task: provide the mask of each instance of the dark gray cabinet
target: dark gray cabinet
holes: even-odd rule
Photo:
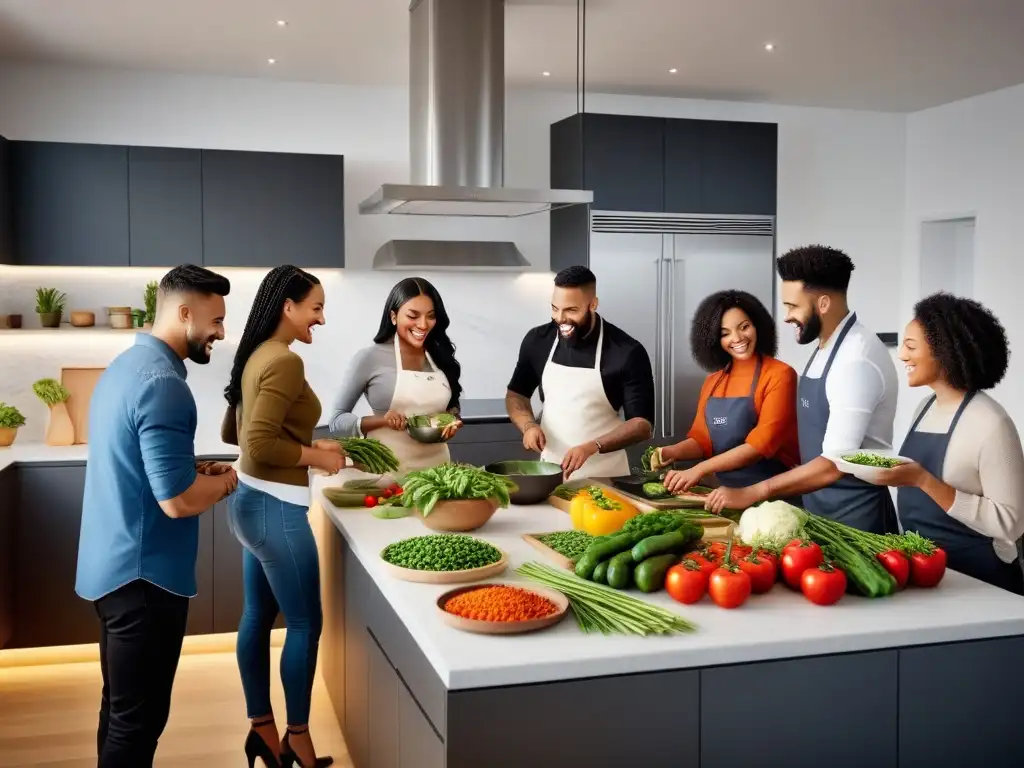
[[[401,728],[399,721],[399,689],[402,685],[395,670],[369,630],[365,630],[368,634],[368,729],[369,759],[367,765],[371,768],[400,768],[399,747]],[[399,728],[394,727],[399,722]]]
[[[77,596],[75,589],[79,536],[85,477],[85,463],[52,465],[23,465],[18,468],[19,503],[15,559],[15,625],[11,647],[35,647],[99,642],[99,626],[92,604]]]
[[[399,684],[397,688],[398,698],[398,733],[399,737],[398,762],[400,768],[443,768],[454,763],[447,763],[444,743],[436,733],[405,685]],[[493,765],[493,752],[483,764]]]
[[[202,160],[201,151],[197,149],[130,147],[129,151],[130,259],[131,266],[148,266],[171,267],[184,263],[203,264]]]
[[[344,681],[344,708],[345,716],[343,727],[345,742],[354,765],[362,767],[369,764],[369,677],[370,637],[367,631],[367,603],[370,590],[373,586],[371,580],[347,545],[344,550],[344,585],[345,593],[344,616],[344,650],[345,658]],[[332,524],[330,535],[341,537]]]
[[[674,213],[704,213],[705,209],[702,193],[703,120],[666,120],[665,131],[665,178],[663,207],[658,210]]]
[[[448,443],[451,460],[481,466],[497,461],[514,460],[534,460],[538,458],[537,454],[530,453],[522,446],[522,437],[517,428],[511,422],[501,424],[466,424]]]
[[[239,266],[272,267],[289,263],[304,267],[344,267],[344,165],[342,156],[215,150],[203,150],[202,169],[204,263],[209,266]]]
[[[15,616],[15,587],[17,519],[19,488],[17,467],[9,467],[0,471],[0,649],[6,647],[12,638]]]
[[[199,516],[199,533],[196,566],[197,595],[190,599],[186,634],[191,635],[208,634],[215,631],[213,627],[214,603],[214,574],[213,570],[214,556],[214,523],[212,511],[208,511]]]
[[[669,206],[666,199],[666,211],[720,214],[775,215],[777,207],[777,124],[771,123],[721,121],[700,121],[699,164],[700,185],[699,208],[692,210]],[[685,178],[692,160],[683,147],[677,146],[673,158],[677,163],[668,166],[667,173]],[[674,199],[672,204],[678,204],[680,199]]]
[[[13,225],[13,213],[11,189],[10,142],[0,135],[0,264],[15,264]]]
[[[11,169],[15,246],[18,263],[28,265],[84,266],[129,266],[129,231],[128,148],[123,146],[42,142],[29,141],[11,143]]]

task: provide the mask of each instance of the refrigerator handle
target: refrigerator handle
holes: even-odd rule
[[[675,237],[672,237],[672,256],[668,262],[670,266],[667,280],[669,288],[669,317],[667,327],[671,336],[668,343],[669,359],[667,368],[669,379],[669,390],[668,394],[669,412],[668,427],[666,437],[675,437],[676,421],[676,381],[677,375],[676,364],[676,269]]]
[[[655,420],[660,429],[664,429],[663,415],[664,399],[664,393],[663,378],[664,374],[663,357],[663,326],[664,322],[663,313],[663,284],[664,262],[663,253],[655,260],[656,272],[656,315],[653,365],[654,369],[655,389]]]

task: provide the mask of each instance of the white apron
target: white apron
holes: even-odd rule
[[[601,321],[594,368],[574,368],[553,363],[553,356],[559,341],[557,332],[542,375],[542,388],[545,397],[541,420],[541,426],[546,438],[546,446],[541,455],[542,460],[560,464],[569,450],[576,446],[599,438],[620,426],[624,421],[610,404],[604,389],[601,375],[604,329]],[[600,477],[604,478],[629,475],[629,464],[626,452],[621,450],[592,456],[569,479]]]
[[[447,378],[436,366],[428,353],[426,358],[431,370],[426,372],[403,370],[398,336],[396,331],[394,338],[396,365],[396,383],[390,409],[406,417],[442,413],[447,410],[452,394]],[[451,456],[445,443],[424,444],[414,440],[405,430],[397,431],[386,426],[371,431],[365,436],[376,438],[393,450],[400,463],[399,475],[449,462]]]

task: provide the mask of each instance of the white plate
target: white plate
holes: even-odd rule
[[[857,464],[846,461],[842,456],[851,456],[859,453],[868,454],[894,459],[901,463],[913,463],[912,459],[898,455],[891,451],[877,450],[860,450],[856,451],[847,451],[840,454],[827,456],[843,472],[851,475],[867,482],[874,482],[884,468]]]

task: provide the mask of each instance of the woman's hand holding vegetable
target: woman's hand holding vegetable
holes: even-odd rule
[[[892,487],[921,487],[930,474],[922,465],[916,462],[900,464],[892,468],[879,471],[869,482],[876,485]]]
[[[463,425],[462,419],[457,419],[443,428],[442,433],[442,438],[446,441],[452,438],[455,434]]]
[[[656,448],[650,456],[650,461],[651,471],[656,473],[665,467],[670,465],[673,461],[668,454],[670,453],[671,446]],[[673,475],[670,471],[669,476]]]
[[[310,465],[325,472],[330,475],[337,474],[340,470],[345,468],[347,457],[339,450],[327,449],[314,447],[315,455]]]
[[[718,487],[709,494],[705,503],[705,509],[715,514],[721,514],[723,510],[729,509],[738,510],[745,510],[761,500],[753,487],[737,488]]]
[[[671,493],[676,494],[688,491],[694,486],[698,485],[705,474],[699,465],[686,470],[672,470],[668,472],[662,482],[666,489]],[[653,456],[652,458],[652,468],[654,465]]]
[[[405,430],[407,421],[405,416],[393,410],[389,410],[385,415],[384,418],[386,425],[391,429],[397,431]]]

